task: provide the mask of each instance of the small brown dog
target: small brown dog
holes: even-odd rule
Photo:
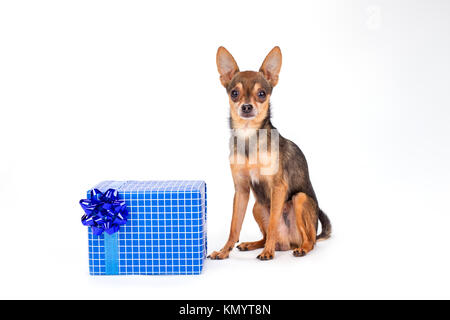
[[[217,65],[221,82],[228,94],[230,107],[230,126],[233,131],[231,142],[230,163],[235,189],[231,227],[229,238],[225,245],[220,251],[216,251],[208,256],[212,259],[223,259],[228,257],[239,237],[251,190],[255,196],[256,202],[253,208],[253,215],[264,237],[259,241],[242,243],[237,247],[243,251],[264,248],[258,259],[263,260],[273,259],[276,250],[282,251],[293,249],[294,256],[303,256],[313,249],[317,240],[330,238],[331,226],[329,219],[319,207],[316,196],[310,181],[307,163],[302,151],[292,142],[280,136],[270,120],[270,96],[277,83],[282,61],[280,47],[274,47],[266,57],[259,71],[240,71],[232,55],[223,47],[219,47],[217,54]],[[322,224],[322,232],[317,237],[318,219]]]

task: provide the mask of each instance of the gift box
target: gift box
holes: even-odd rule
[[[207,205],[206,183],[202,181],[105,181],[88,191],[88,199],[93,196],[92,190],[99,190],[102,194],[111,189],[115,190],[118,201],[126,206],[127,215],[125,221],[110,235],[112,228],[104,232],[94,228],[88,227],[89,249],[89,269],[91,275],[174,275],[201,274],[207,251],[206,209]]]

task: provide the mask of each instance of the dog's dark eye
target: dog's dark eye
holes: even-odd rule
[[[232,96],[230,97],[234,99],[237,98],[239,95],[239,91],[237,90],[232,90],[230,94]]]
[[[263,98],[264,100],[266,96],[266,92],[263,90],[262,90],[258,92],[258,97],[263,100]]]

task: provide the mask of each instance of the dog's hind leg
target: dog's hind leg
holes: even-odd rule
[[[266,237],[266,232],[268,224],[269,210],[262,205],[256,202],[253,208],[253,214],[256,221],[263,235],[263,239],[258,241],[250,242],[244,242],[238,245],[237,248],[242,251],[248,251],[257,249],[265,247]]]
[[[244,242],[238,245],[237,248],[241,251],[248,251],[255,250],[261,248],[263,248],[265,245],[266,239],[264,238],[262,239],[257,241],[251,242]]]
[[[316,236],[318,220],[318,207],[315,201],[304,193],[297,193],[293,198],[293,202],[296,219],[297,228],[302,238],[302,242],[300,246],[293,251],[294,256],[300,257],[305,255],[313,249],[316,242]]]

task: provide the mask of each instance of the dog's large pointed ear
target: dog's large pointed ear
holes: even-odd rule
[[[227,87],[233,77],[239,70],[238,66],[232,55],[222,46],[218,48],[216,60],[218,71],[220,75],[220,80],[223,86]]]
[[[278,82],[278,78],[281,68],[282,60],[282,56],[280,48],[276,45],[269,53],[262,64],[259,71],[263,73],[264,76],[268,81],[272,87],[275,87]]]

